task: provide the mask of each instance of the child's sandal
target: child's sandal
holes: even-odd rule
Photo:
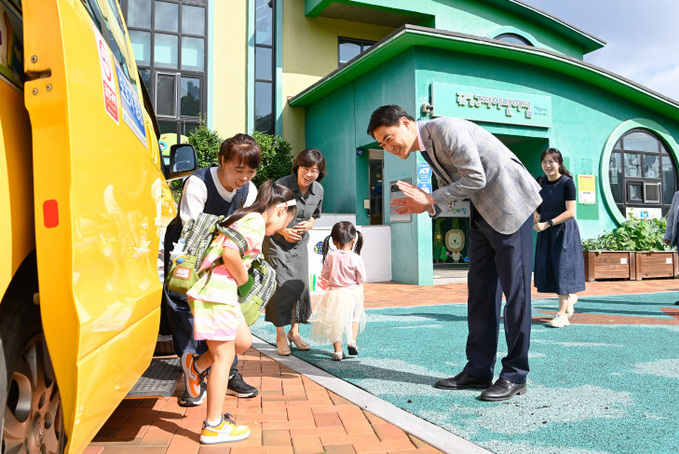
[[[348,347],[347,345],[349,355],[350,355],[354,356],[359,354],[358,348],[357,348],[356,344],[348,344]]]
[[[345,358],[343,352],[334,352],[333,355],[333,360],[336,361],[340,361]]]

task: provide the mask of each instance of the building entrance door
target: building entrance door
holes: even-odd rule
[[[383,182],[384,152],[382,149],[371,149],[369,152],[369,184],[370,188],[369,203],[369,213],[370,225],[380,225],[384,224],[384,213]]]

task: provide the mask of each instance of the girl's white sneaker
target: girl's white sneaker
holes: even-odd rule
[[[557,313],[551,321],[547,323],[547,327],[548,326],[556,328],[560,328],[565,327],[570,325],[570,323],[566,314],[562,313]]]

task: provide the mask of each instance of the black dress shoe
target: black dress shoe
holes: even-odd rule
[[[521,395],[527,392],[526,383],[516,384],[500,377],[492,386],[481,393],[480,398],[481,400],[490,401],[502,401],[510,399],[516,395]]]
[[[451,378],[441,379],[436,382],[435,387],[440,389],[459,390],[470,388],[479,389],[485,389],[492,385],[492,380],[486,380],[478,379],[464,372],[462,372]]]

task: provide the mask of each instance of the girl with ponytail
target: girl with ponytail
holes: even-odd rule
[[[204,444],[212,444],[242,440],[250,436],[250,429],[246,426],[237,424],[230,414],[223,414],[224,397],[229,379],[229,371],[235,355],[244,353],[251,345],[252,335],[240,309],[238,297],[238,287],[248,282],[248,269],[254,259],[261,251],[265,235],[272,235],[286,227],[296,213],[296,204],[293,192],[284,186],[276,184],[269,180],[262,185],[253,204],[237,210],[222,223],[237,231],[246,239],[247,247],[242,257],[236,244],[221,232],[217,235],[208,249],[198,272],[209,270],[187,293],[188,301],[194,320],[194,339],[207,341],[208,351],[200,357],[203,372],[197,370],[192,362],[190,368],[202,376],[210,368],[207,384],[207,417],[203,424],[200,440]]]
[[[356,343],[358,333],[364,329],[366,319],[363,306],[363,283],[366,277],[365,268],[360,255],[363,240],[362,235],[351,222],[343,221],[334,225],[330,236],[326,237],[322,245],[323,260],[322,277],[328,281],[328,290],[314,311],[310,319],[312,323],[311,340],[320,343],[332,343],[334,348],[333,359],[340,362],[344,357],[342,342],[344,336],[347,340],[349,355],[358,355],[358,349]],[[330,241],[336,249],[330,252]]]

